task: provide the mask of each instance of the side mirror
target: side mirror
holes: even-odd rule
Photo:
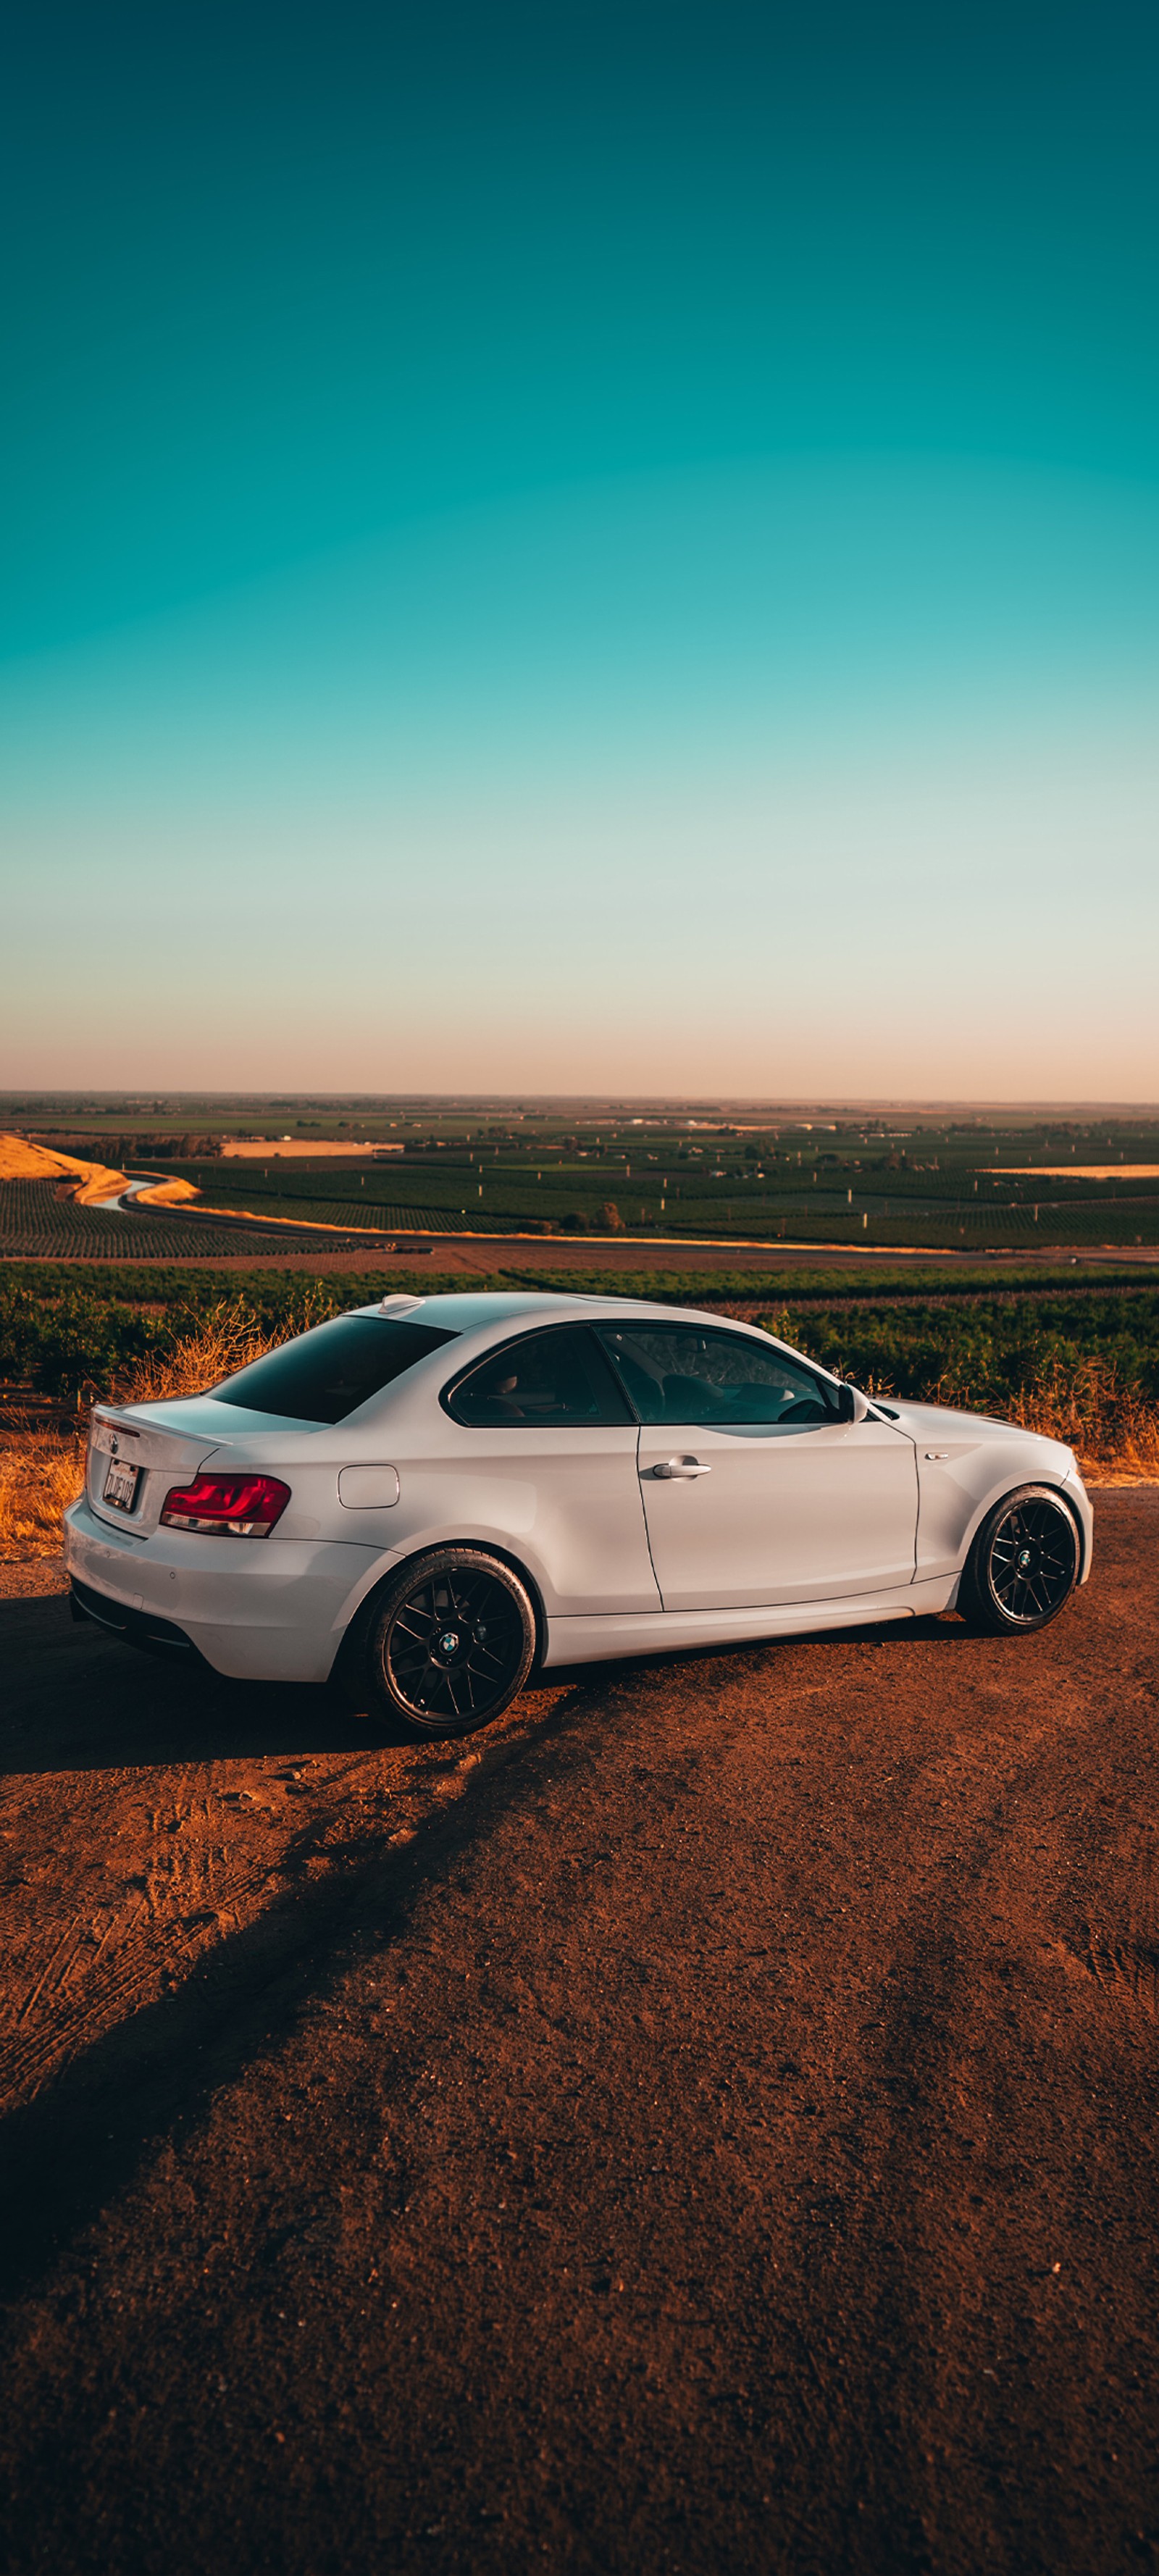
[[[841,1387],[840,1417],[843,1421],[855,1424],[862,1422],[869,1417],[873,1409],[863,1392],[847,1382]]]

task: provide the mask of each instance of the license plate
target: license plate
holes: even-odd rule
[[[140,1471],[136,1465],[116,1458],[110,1463],[103,1490],[103,1501],[129,1513],[134,1507]]]

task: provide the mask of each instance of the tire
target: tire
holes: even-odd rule
[[[378,1709],[403,1719],[416,1733],[440,1737],[463,1735],[499,1716],[523,1687],[536,1655],[536,1617],[528,1590],[512,1568],[484,1550],[463,1546],[441,1548],[415,1560],[380,1599],[368,1636],[368,1672]]]
[[[1028,1634],[1044,1627],[1057,1616],[1076,1585],[1080,1563],[1080,1538],[1074,1516],[1056,1488],[1029,1484],[1012,1491],[987,1514],[976,1535],[966,1567],[960,1605],[971,1627],[992,1635]]]

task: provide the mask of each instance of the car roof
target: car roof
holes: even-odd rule
[[[733,1329],[747,1329],[734,1320],[691,1307],[589,1292],[469,1292],[425,1296],[387,1293],[380,1302],[353,1310],[362,1314],[420,1321],[459,1334],[474,1334],[487,1329],[521,1322],[618,1319],[712,1322]]]

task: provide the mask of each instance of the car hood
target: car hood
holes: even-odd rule
[[[892,1398],[880,1407],[919,1445],[950,1442],[955,1448],[976,1447],[991,1443],[1023,1443],[1036,1454],[1043,1470],[1062,1477],[1072,1470],[1074,1462],[1072,1449],[1045,1434],[995,1418]]]

